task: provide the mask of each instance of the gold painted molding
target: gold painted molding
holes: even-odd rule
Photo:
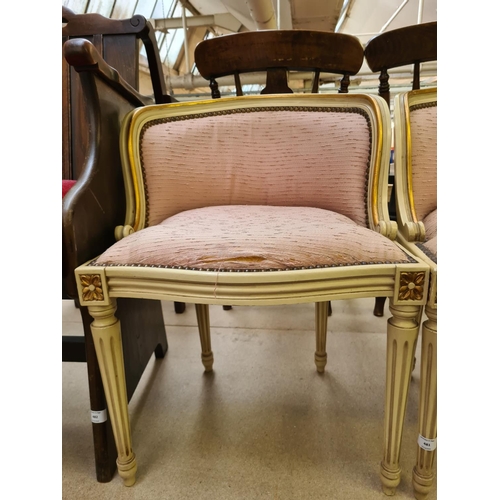
[[[437,89],[431,88],[402,93],[396,96],[394,100],[394,125],[395,147],[395,176],[400,180],[396,184],[396,194],[399,230],[407,242],[424,242],[426,237],[424,224],[417,217],[415,207],[412,180],[412,146],[410,120],[410,111],[424,107],[437,106]]]

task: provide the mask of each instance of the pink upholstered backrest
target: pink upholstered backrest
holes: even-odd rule
[[[147,193],[147,225],[154,225],[181,211],[209,206],[226,205],[244,205],[307,206],[331,210],[347,216],[360,225],[367,226],[367,177],[371,148],[370,129],[367,115],[359,109],[349,109],[289,107],[285,109],[250,108],[208,113],[198,115],[159,119],[149,123],[142,132],[140,144],[141,161]]]
[[[412,183],[415,209],[418,220],[422,221],[425,217],[437,208],[437,102],[432,103],[417,105],[410,107],[411,154],[412,178]]]

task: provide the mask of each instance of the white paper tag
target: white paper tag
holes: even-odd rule
[[[106,409],[99,411],[95,411],[91,410],[91,421],[94,423],[102,423],[107,421],[107,410]]]
[[[433,439],[429,439],[424,437],[421,435],[419,435],[418,440],[418,444],[421,449],[428,451],[433,451],[436,449],[437,445],[437,438]]]

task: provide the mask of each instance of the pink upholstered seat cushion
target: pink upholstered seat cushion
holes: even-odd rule
[[[163,266],[221,270],[255,269],[259,270],[304,268],[322,266],[352,265],[365,263],[398,262],[410,262],[410,258],[388,238],[355,223],[347,217],[328,210],[305,207],[286,207],[243,205],[209,207],[185,211],[169,218],[159,224],[133,234],[116,243],[97,259],[96,264]]]

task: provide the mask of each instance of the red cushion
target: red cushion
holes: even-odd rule
[[[64,198],[67,193],[76,182],[75,180],[62,180],[62,197]]]

